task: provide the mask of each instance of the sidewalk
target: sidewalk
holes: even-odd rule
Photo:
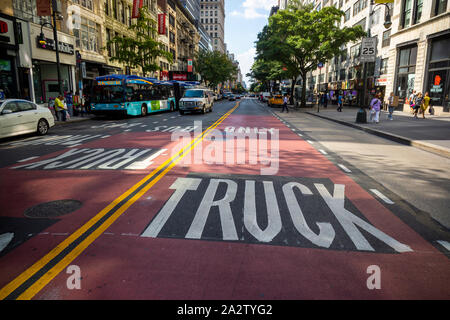
[[[442,156],[450,158],[450,117],[425,115],[426,119],[422,119],[420,114],[418,119],[413,118],[412,114],[396,111],[394,113],[392,121],[387,119],[388,112],[381,110],[379,123],[356,123],[356,116],[359,108],[355,107],[344,107],[342,112],[336,112],[336,106],[332,105],[325,109],[321,105],[319,113],[317,107],[304,109],[300,109],[300,111],[315,116],[332,121],[374,134],[402,144],[410,145]],[[367,121],[369,121],[369,110],[366,109]]]
[[[93,118],[94,118],[94,116],[90,114],[88,114],[82,117],[80,116],[72,116],[65,121],[66,122],[62,121],[55,120],[55,126],[68,124],[70,123],[74,123],[89,120]]]

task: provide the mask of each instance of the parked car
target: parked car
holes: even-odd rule
[[[6,100],[0,101],[0,138],[36,132],[38,135],[44,135],[48,133],[50,127],[54,126],[55,122],[53,115],[47,107],[41,107],[30,101],[19,99],[8,99]]]
[[[211,90],[205,89],[189,89],[184,92],[183,96],[180,100],[179,105],[179,113],[183,115],[186,112],[202,112],[204,115],[207,111],[212,112],[214,101],[214,94]]]
[[[228,96],[228,100],[231,101],[235,101],[236,99],[235,95],[231,94],[229,95]]]
[[[283,104],[283,96],[281,95],[275,95],[271,97],[270,97],[268,101],[268,106],[271,107],[278,106],[282,106]]]

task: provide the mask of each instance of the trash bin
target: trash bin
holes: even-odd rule
[[[367,114],[364,108],[361,107],[358,111],[357,114],[356,119],[356,123],[367,123]]]

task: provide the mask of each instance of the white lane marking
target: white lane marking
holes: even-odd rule
[[[83,145],[81,143],[79,144],[77,144],[69,146],[69,148],[77,147],[78,146]]]
[[[128,130],[124,130],[124,132],[128,132],[132,130],[130,129],[126,129]]]
[[[141,125],[141,127],[146,127],[148,125]]]
[[[320,152],[325,155],[327,155],[327,152],[321,149],[319,149],[319,153]]]
[[[159,121],[155,121],[154,123],[153,121],[153,124],[157,124],[158,122]]]
[[[0,252],[4,250],[8,245],[10,243],[14,236],[14,233],[5,233],[0,235]]]
[[[145,169],[152,164],[154,159],[163,153],[167,151],[167,149],[162,149],[157,152],[149,157],[143,160],[144,161],[135,162],[126,168],[126,169],[131,170],[141,170]]]
[[[371,193],[372,192],[384,201],[385,203],[390,204],[394,204],[394,202],[392,201],[379,191],[376,189],[370,189]]]
[[[31,157],[17,161],[18,162],[24,162],[34,159],[38,158],[38,156],[33,156],[35,157]]]
[[[345,165],[341,164],[338,164],[339,167],[344,171],[348,173],[351,173],[352,171],[348,169]]]
[[[163,121],[167,121],[169,119],[163,119]]]
[[[437,242],[441,245],[447,250],[450,251],[450,242],[449,242],[442,240],[438,240],[435,242]]]
[[[112,135],[104,135],[106,136],[102,136],[101,139],[107,138],[111,136]]]
[[[310,140],[306,140],[308,143],[313,144],[314,142]]]
[[[301,137],[302,137],[304,136],[300,133],[297,134]]]

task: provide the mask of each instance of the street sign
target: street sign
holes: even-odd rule
[[[362,39],[361,48],[360,61],[363,62],[373,62],[375,61],[376,53],[377,41],[377,37],[368,37]]]
[[[318,68],[320,69],[325,65],[321,62],[319,63],[318,64]]]

